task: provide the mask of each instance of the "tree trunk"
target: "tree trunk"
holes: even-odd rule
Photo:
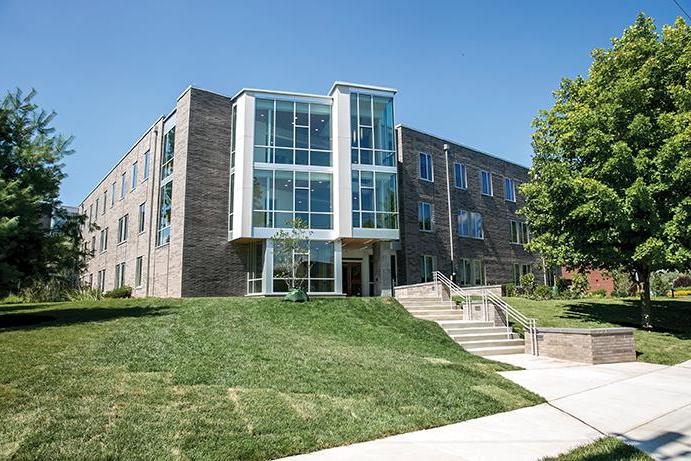
[[[642,328],[649,330],[652,329],[651,308],[650,285],[650,271],[647,269],[638,273],[641,275],[642,280],[643,290],[641,294],[641,298],[642,304],[641,303],[642,315],[641,324]]]

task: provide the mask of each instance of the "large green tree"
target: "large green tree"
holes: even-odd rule
[[[71,139],[57,134],[51,124],[56,113],[43,111],[34,102],[35,90],[25,94],[20,90],[7,93],[0,103],[0,295],[25,287],[37,280],[53,277],[69,277],[65,274],[73,274],[81,258],[79,250],[79,219],[64,215],[58,199],[60,183],[64,177],[62,161],[63,157],[71,152],[69,146]],[[50,228],[50,218],[58,216],[64,224],[53,229]]]
[[[691,263],[691,28],[681,19],[658,32],[651,18],[641,14],[620,38],[613,39],[611,48],[594,50],[588,76],[562,80],[553,108],[541,112],[534,122],[536,129],[533,138],[534,155],[530,182],[521,187],[528,200],[524,212],[530,224],[533,238],[531,246],[552,262],[578,268],[626,269],[636,276],[642,288],[642,325],[650,328],[650,274],[659,269],[688,269]]]

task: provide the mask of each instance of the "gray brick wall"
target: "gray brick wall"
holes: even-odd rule
[[[189,137],[186,174],[184,243],[182,261],[182,296],[217,296],[244,295],[246,291],[246,245],[228,242],[229,156],[231,133],[231,98],[191,88],[190,101]]]
[[[524,220],[515,213],[524,203],[523,197],[518,193],[516,203],[505,201],[503,179],[506,175],[521,183],[528,180],[528,169],[523,167],[400,125],[397,132],[400,202],[400,228],[401,250],[398,255],[398,284],[420,283],[420,255],[425,254],[436,256],[437,269],[451,275],[447,189],[443,144],[449,144],[449,180],[451,184],[451,203],[454,249],[454,258],[484,259],[487,284],[498,284],[512,281],[513,263],[533,264],[533,269],[537,279],[542,280],[541,266],[535,257],[524,250],[523,245],[510,244],[510,220]],[[483,220],[484,240],[458,236],[456,216],[461,209],[481,213]],[[418,205],[420,201],[432,203],[434,210],[433,232],[421,232],[418,227]],[[431,154],[433,163],[434,181],[430,182],[419,179],[419,152]],[[454,162],[464,163],[467,169],[467,190],[454,188]],[[490,197],[481,195],[480,170],[492,171],[494,196]]]

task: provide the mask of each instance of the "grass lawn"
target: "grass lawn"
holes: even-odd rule
[[[536,301],[522,298],[506,298],[510,304],[527,316],[537,318],[539,326],[550,327],[583,327],[587,328],[621,326],[640,328],[641,311],[639,299],[596,299]],[[647,362],[672,365],[691,359],[691,298],[653,298],[652,317],[654,327],[653,331],[636,330],[634,334],[638,359]]]
[[[614,437],[606,437],[590,444],[580,447],[560,456],[552,458],[546,458],[542,461],[641,461],[646,461],[653,460],[647,454],[629,445]]]
[[[147,299],[35,305],[0,305],[0,459],[112,459],[267,459],[456,422],[539,403],[542,399],[494,373],[511,368],[464,352],[434,323],[414,319],[395,302],[377,298],[317,300],[304,304],[288,304],[275,299],[207,298],[178,300]]]

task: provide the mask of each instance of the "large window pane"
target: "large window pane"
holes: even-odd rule
[[[332,211],[331,184],[331,174],[319,173],[312,173],[311,176],[310,187],[311,207],[311,211],[328,212]]]
[[[314,149],[331,150],[331,109],[330,105],[312,104],[310,106],[310,147]]]
[[[272,204],[272,179],[273,175],[272,171],[264,170],[255,170],[253,182],[253,206],[254,210],[269,210],[273,209]]]
[[[351,92],[350,99],[351,123],[351,147],[358,147],[358,122],[357,99],[357,94]]]
[[[376,210],[379,212],[396,212],[397,208],[396,173],[385,173],[377,172],[375,176],[376,198]]]
[[[374,134],[375,148],[392,151],[394,150],[393,119],[393,98],[374,97],[373,103],[374,109]]]
[[[333,215],[329,214],[311,213],[310,216],[311,217],[310,222],[310,227],[313,229],[331,229],[332,227],[331,219]]]
[[[275,171],[275,210],[282,210],[293,211],[293,197],[294,193],[293,188],[293,171]]]
[[[295,188],[295,211],[309,211],[309,190],[307,189]]]
[[[293,106],[294,108],[294,103],[289,101],[276,101],[276,130],[275,137],[277,147],[293,147],[293,137],[294,115]]]
[[[371,107],[371,95],[359,94],[359,124],[365,126],[372,126]]]
[[[311,278],[334,278],[334,247],[332,242],[324,241],[310,241],[310,257],[311,265],[310,274]]]
[[[352,170],[351,177],[352,201],[352,210],[356,211],[360,209],[360,203],[359,170]]]
[[[274,101],[272,100],[257,99],[255,109],[255,126],[254,141],[255,145],[272,146],[273,144],[273,130],[274,108]]]
[[[296,103],[296,108],[295,121],[297,126],[308,126],[308,104],[304,103]]]

